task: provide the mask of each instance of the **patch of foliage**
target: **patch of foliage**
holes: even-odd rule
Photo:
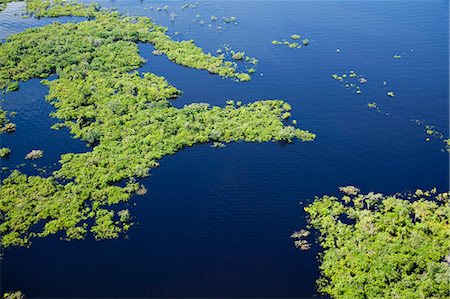
[[[11,152],[12,151],[8,148],[3,147],[5,148],[0,148],[0,158],[2,158],[8,156]]]
[[[7,118],[7,113],[5,110],[4,111],[0,105],[0,134],[4,132],[11,133],[15,131],[16,130],[16,126],[14,123],[10,123],[8,117]],[[13,113],[10,113],[10,115],[13,115]]]
[[[368,102],[367,105],[368,108],[379,110],[379,108],[376,102]]]
[[[319,232],[318,240],[324,251],[321,255],[321,277],[318,281],[318,290],[328,294],[334,298],[448,298],[450,287],[450,193],[436,194],[436,189],[429,191],[417,190],[414,195],[404,196],[400,195],[386,196],[374,193],[351,195],[345,195],[341,198],[330,196],[318,198],[306,208],[311,226]]]
[[[25,295],[20,291],[16,291],[14,292],[8,292],[3,295],[3,298],[6,299],[21,299],[25,298]]]
[[[26,154],[25,159],[29,160],[33,160],[38,159],[42,157],[43,157],[43,151],[41,150],[32,150],[31,152],[27,153],[27,156]]]
[[[351,69],[348,73],[336,74],[336,73],[331,76],[333,79],[342,83],[343,83],[343,87],[349,90],[353,91],[357,94],[361,94],[362,93],[361,86],[357,84],[365,84],[369,81],[361,75],[352,70]]]
[[[246,73],[238,73],[232,61],[225,61],[224,56],[214,56],[206,53],[191,40],[187,41],[175,41],[165,34],[167,28],[156,25],[147,17],[125,17],[116,12],[104,11],[98,6],[92,4],[88,6],[74,2],[67,2],[59,0],[52,2],[37,0],[29,0],[27,4],[27,11],[36,16],[54,17],[71,15],[76,16],[83,16],[96,19],[83,22],[62,24],[56,22],[50,25],[39,28],[31,28],[21,33],[10,36],[0,48],[0,89],[11,91],[18,89],[18,81],[36,77],[45,78],[54,73],[75,71],[78,75],[83,76],[84,72],[83,67],[89,66],[91,70],[98,70],[107,69],[111,66],[102,66],[102,60],[108,59],[107,54],[111,50],[120,56],[109,57],[111,63],[117,64],[117,71],[129,70],[134,69],[141,65],[144,61],[138,54],[137,42],[151,43],[161,53],[165,54],[171,61],[184,66],[203,70],[207,70],[211,73],[226,77],[234,78],[239,81],[248,81],[251,77]],[[76,70],[70,69],[75,65],[79,68]]]
[[[350,186],[340,187],[339,186],[339,191],[340,191],[346,195],[350,196],[354,196],[358,194],[360,191],[360,189],[354,186],[348,185]]]
[[[285,39],[281,40],[283,41],[274,40],[270,43],[273,45],[284,45],[292,49],[294,49],[301,48],[302,46],[296,42],[291,42]],[[297,34],[293,34],[289,37],[294,41],[300,40],[301,36]],[[309,39],[305,39],[301,41],[303,45],[306,46],[310,43]]]
[[[252,74],[256,72],[256,67],[259,61],[255,58],[244,54],[246,53],[244,52],[235,51],[229,44],[223,44],[220,48],[216,50],[216,53],[221,55],[219,56],[224,57],[228,57],[235,61],[233,64],[235,68],[242,67],[242,64],[245,68],[247,73],[251,75]]]
[[[450,152],[450,139],[445,139],[444,142],[445,147],[448,152]]]
[[[71,15],[92,15],[94,19],[78,23],[55,23],[39,28],[33,28],[9,37],[0,47],[1,67],[0,72],[0,87],[4,89],[17,80],[25,80],[35,77],[45,78],[54,73],[58,75],[57,80],[42,80],[49,88],[47,100],[57,109],[52,115],[61,121],[56,127],[66,126],[75,137],[83,140],[92,146],[92,151],[84,153],[67,153],[60,158],[61,168],[48,177],[30,176],[14,171],[0,186],[1,246],[28,246],[33,237],[43,237],[53,234],[64,234],[63,239],[83,239],[89,231],[97,239],[116,238],[131,227],[129,212],[116,212],[111,206],[129,200],[134,193],[144,194],[146,190],[136,182],[136,178],[147,177],[152,168],[158,167],[158,160],[185,147],[201,143],[214,142],[226,143],[240,140],[250,142],[291,142],[296,138],[309,142],[315,138],[314,134],[283,124],[291,107],[281,100],[265,100],[244,105],[231,101],[223,108],[201,103],[187,105],[180,109],[172,106],[168,100],[181,94],[163,78],[150,73],[140,73],[133,71],[145,62],[138,52],[137,42],[149,42],[177,63],[240,79],[250,79],[248,74],[235,72],[234,68],[221,58],[206,54],[191,41],[175,42],[165,35],[165,29],[154,24],[146,17],[125,17],[115,12],[104,11],[96,6],[56,1],[51,3],[31,0],[29,10],[34,9],[36,15],[45,16]]]
[[[223,143],[221,142],[213,142],[213,145],[212,143],[211,147],[216,148],[222,148],[227,146]]]
[[[233,16],[229,17],[223,17],[223,22],[228,24],[229,23],[233,23],[237,24],[237,18]]]
[[[235,52],[232,56],[233,59],[236,60],[242,60],[245,56],[245,52]]]
[[[440,150],[446,152],[444,151],[450,152],[450,145],[449,141],[450,139],[446,139],[446,136],[441,132],[435,128],[435,126],[428,124],[425,120],[417,119],[411,119],[411,121],[415,123],[417,125],[421,126],[425,132],[426,136],[425,140],[428,142],[431,141],[430,137],[433,137],[443,142],[443,148]]]
[[[1,12],[7,7],[7,3],[13,2],[17,0],[0,0],[0,12]]]

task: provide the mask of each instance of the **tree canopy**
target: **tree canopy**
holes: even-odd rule
[[[345,195],[341,198],[330,196],[319,197],[305,209],[309,217],[311,227],[317,230],[319,243],[324,250],[320,257],[321,276],[318,282],[318,290],[328,294],[334,298],[448,298],[450,291],[450,193],[436,194],[436,189],[426,192],[419,190],[411,197],[400,194],[388,196],[377,193]]]
[[[82,239],[89,231],[97,238],[115,238],[130,228],[130,217],[127,210],[117,212],[112,206],[128,200],[140,187],[135,178],[148,176],[151,169],[159,165],[157,161],[167,155],[173,154],[184,147],[207,142],[229,142],[241,140],[251,142],[283,141],[290,142],[297,138],[306,141],[314,140],[315,134],[285,124],[285,119],[289,117],[290,105],[280,100],[265,100],[243,105],[230,100],[225,107],[215,107],[202,103],[194,103],[179,109],[172,106],[169,101],[181,93],[163,78],[150,73],[139,73],[135,70],[145,62],[139,54],[137,42],[148,42],[167,55],[170,60],[185,66],[207,70],[218,75],[242,80],[233,63],[224,61],[222,56],[217,57],[205,53],[191,41],[174,42],[165,34],[166,28],[157,26],[147,17],[125,17],[116,12],[103,10],[96,5],[85,5],[72,2],[29,0],[27,4],[28,10],[37,16],[52,16],[73,15],[89,17],[88,21],[62,24],[57,22],[38,28],[33,28],[11,36],[0,47],[0,89],[11,90],[11,84],[16,89],[18,80],[24,81],[34,77],[46,78],[55,73],[58,79],[41,81],[49,87],[47,99],[57,110],[52,115],[61,121],[53,127],[67,126],[74,136],[87,142],[93,148],[90,152],[64,154],[60,159],[61,167],[49,177],[29,176],[15,171],[2,182],[0,189],[1,246],[28,245],[32,237],[43,237],[61,232],[66,239]]]

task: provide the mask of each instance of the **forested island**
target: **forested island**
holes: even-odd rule
[[[223,109],[199,102],[177,109],[168,102],[182,93],[164,79],[153,74],[133,71],[146,61],[139,55],[137,42],[149,43],[175,63],[242,81],[250,80],[250,75],[237,72],[234,63],[206,53],[191,41],[174,41],[165,34],[166,28],[156,25],[148,17],[129,17],[113,11],[105,10],[94,4],[86,5],[74,2],[27,0],[27,12],[37,17],[81,16],[89,19],[83,22],[61,24],[57,22],[40,28],[33,28],[11,36],[0,47],[1,67],[0,74],[0,88],[10,92],[19,88],[19,82],[34,78],[44,78],[57,73],[58,79],[41,81],[50,87],[47,100],[57,109],[52,116],[62,121],[53,128],[68,127],[74,136],[85,141],[92,146],[92,151],[80,154],[66,154],[61,157],[61,168],[49,177],[28,176],[16,170],[0,186],[0,208],[3,218],[0,228],[2,246],[27,246],[33,237],[43,237],[63,231],[66,239],[83,239],[88,231],[98,239],[116,238],[130,228],[130,218],[128,210],[115,211],[107,207],[126,201],[141,188],[135,179],[148,176],[150,169],[158,166],[158,160],[187,146],[214,141],[219,142],[245,141],[250,142],[265,142],[270,141],[291,142],[295,139],[310,141],[315,138],[315,134],[284,124],[290,115],[291,105],[280,100],[266,100],[244,105],[230,100]],[[41,231],[34,231],[36,223],[45,222]],[[89,219],[94,219],[94,224],[89,226]],[[116,184],[126,182],[123,187]]]

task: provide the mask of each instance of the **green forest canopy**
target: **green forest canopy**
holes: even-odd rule
[[[249,74],[236,72],[235,64],[225,61],[223,57],[206,54],[191,41],[174,41],[165,34],[166,28],[155,25],[148,17],[126,17],[116,12],[104,10],[94,3],[88,6],[72,2],[29,0],[26,9],[37,17],[54,17],[70,15],[88,17],[84,22],[61,24],[57,22],[40,28],[32,28],[9,37],[0,47],[0,89],[11,91],[18,89],[18,81],[25,81],[33,77],[45,78],[54,73],[59,76],[56,80],[42,82],[50,87],[47,99],[56,109],[53,116],[61,121],[55,128],[66,126],[76,138],[80,138],[92,146],[92,151],[78,154],[71,153],[61,156],[61,168],[48,177],[28,176],[16,171],[3,181],[0,190],[0,210],[2,221],[0,225],[1,245],[5,247],[31,244],[29,239],[64,232],[66,239],[82,239],[89,231],[97,238],[115,238],[130,228],[129,210],[116,211],[111,206],[126,201],[140,188],[135,179],[148,176],[150,169],[158,166],[158,160],[167,155],[173,154],[184,147],[212,141],[229,142],[241,140],[251,142],[283,141],[288,143],[297,138],[306,141],[313,140],[316,135],[283,123],[290,115],[291,106],[280,100],[265,100],[243,105],[229,101],[224,108],[210,106],[203,103],[190,104],[178,110],[169,103],[169,99],[176,97],[181,93],[163,78],[150,73],[139,73],[135,70],[145,62],[139,54],[137,42],[150,43],[175,63],[243,81],[250,79]]]
[[[399,194],[390,196],[375,193],[346,195],[341,198],[330,196],[318,198],[305,208],[309,218],[311,227],[319,231],[318,240],[324,251],[320,257],[321,276],[318,282],[318,289],[334,298],[447,298],[450,293],[450,193],[436,194],[436,189],[425,192],[419,190],[412,196],[406,197]],[[303,243],[299,240],[297,244]]]

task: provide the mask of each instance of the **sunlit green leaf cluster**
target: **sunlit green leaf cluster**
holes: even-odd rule
[[[136,182],[136,178],[147,177],[151,169],[158,166],[158,160],[185,147],[200,143],[242,141],[255,142],[273,141],[290,142],[297,138],[306,141],[313,140],[316,135],[284,124],[292,107],[280,100],[266,100],[243,105],[239,102],[229,101],[225,107],[214,107],[201,103],[191,104],[179,109],[172,106],[168,100],[181,94],[163,78],[150,73],[139,73],[135,70],[145,62],[138,52],[137,42],[151,42],[174,62],[191,67],[208,70],[219,75],[240,78],[238,74],[220,58],[206,54],[191,41],[175,42],[165,35],[165,28],[153,24],[150,19],[142,17],[124,17],[115,12],[102,11],[99,7],[61,2],[50,3],[33,0],[27,3],[39,16],[78,15],[92,15],[93,19],[79,23],[55,24],[29,30],[9,37],[0,47],[0,87],[6,89],[17,81],[37,77],[45,78],[56,72],[58,79],[42,81],[50,88],[47,100],[57,109],[52,115],[62,121],[53,127],[67,126],[74,136],[87,142],[93,149],[85,153],[67,153],[60,158],[61,168],[47,178],[22,174],[16,171],[2,183],[0,190],[1,246],[28,245],[33,237],[43,237],[57,233],[66,239],[83,239],[89,231],[98,239],[115,238],[129,229],[132,218],[127,210],[117,211],[111,206],[129,200],[133,193],[145,194],[144,189]]]

